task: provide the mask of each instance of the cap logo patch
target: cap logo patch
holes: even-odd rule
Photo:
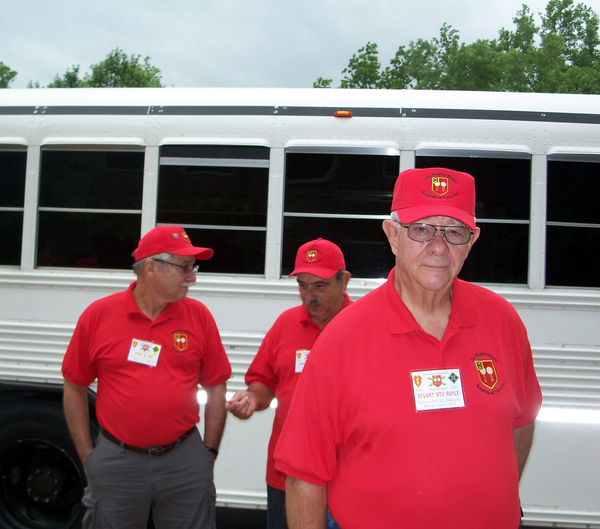
[[[306,253],[306,259],[308,263],[312,263],[316,261],[317,257],[317,251],[315,250],[308,250]]]
[[[433,176],[431,180],[431,186],[433,192],[440,196],[447,194],[449,190],[449,179],[446,177]]]
[[[183,231],[182,229],[181,236],[186,243],[191,244],[191,241],[188,236],[184,229]]]

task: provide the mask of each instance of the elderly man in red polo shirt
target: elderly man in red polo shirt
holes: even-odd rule
[[[391,218],[382,224],[397,262],[386,283],[356,302],[331,322],[314,347],[299,384],[275,453],[276,469],[288,475],[286,490],[289,529],[325,529],[327,506],[341,529],[439,529],[517,529],[520,523],[519,478],[531,446],[534,422],[541,404],[541,395],[525,327],[513,307],[502,296],[456,278],[480,232],[475,221],[475,180],[468,174],[442,168],[403,170],[394,189]]]
[[[89,486],[83,499],[87,509],[83,522],[83,528],[145,529],[151,507],[155,528],[160,529],[215,529],[216,515],[213,470],[226,418],[225,404],[226,380],[230,377],[231,369],[212,315],[202,303],[186,297],[189,287],[197,280],[195,261],[209,259],[214,254],[211,249],[193,246],[182,226],[162,226],[153,229],[143,237],[134,253],[136,280],[124,291],[93,302],[80,317],[63,362],[65,415],[73,440],[83,462]],[[87,386],[98,379],[96,413],[102,430],[94,449],[88,423]],[[202,439],[196,426],[199,419],[198,384],[203,386],[208,395],[204,419],[204,435]]]
[[[318,239],[305,244],[298,248],[294,271],[289,276],[296,276],[302,304],[286,311],[280,315],[266,335],[245,377],[248,389],[244,391],[238,391],[226,405],[228,410],[240,419],[248,419],[254,412],[266,409],[273,399],[277,397],[277,407],[268,450],[267,471],[266,475],[268,498],[267,529],[286,529],[285,504],[285,475],[274,467],[273,453],[287,414],[295,388],[309,353],[321,332],[337,314],[352,303],[345,291],[351,275],[346,269],[344,257],[339,247],[328,240]]]

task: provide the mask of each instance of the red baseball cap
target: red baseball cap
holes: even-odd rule
[[[476,229],[475,206],[475,188],[474,179],[470,174],[443,168],[429,168],[425,169],[409,169],[401,172],[396,182],[393,194],[392,210],[397,212],[399,220],[404,224],[409,224],[424,218],[434,216],[445,216],[453,218],[463,223],[472,230]]]
[[[338,271],[346,269],[344,257],[340,248],[333,243],[320,237],[319,239],[307,242],[298,249],[295,264],[295,269],[288,277],[301,273],[307,273],[312,274],[323,279],[328,279],[334,276]]]
[[[138,247],[133,254],[136,262],[142,259],[166,252],[176,255],[189,256],[195,256],[197,260],[206,260],[211,258],[214,252],[211,248],[194,247],[182,226],[159,226],[154,228],[144,235],[139,242]]]

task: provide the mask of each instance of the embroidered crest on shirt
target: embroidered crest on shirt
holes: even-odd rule
[[[477,388],[484,393],[492,395],[498,393],[503,389],[504,385],[500,380],[496,366],[498,359],[487,353],[481,352],[476,354],[471,358],[478,375],[478,381]]]
[[[188,338],[188,334],[184,332],[176,332],[173,334],[174,342],[174,346],[177,351],[182,353],[188,348],[189,342]]]

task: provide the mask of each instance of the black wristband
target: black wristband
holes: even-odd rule
[[[205,444],[205,449],[206,447],[207,451],[214,455],[215,460],[218,457],[219,451],[216,449],[210,446],[206,446]]]

